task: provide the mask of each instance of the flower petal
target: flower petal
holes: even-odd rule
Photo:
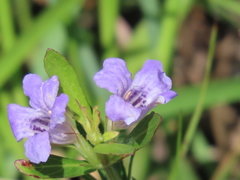
[[[70,120],[68,118],[67,121],[66,121],[61,124],[57,124],[54,129],[48,131],[49,133],[50,138],[50,142],[54,144],[72,144],[77,141],[77,133],[76,133],[74,128]]]
[[[69,100],[68,96],[66,94],[62,94],[58,97],[57,97],[53,106],[52,111],[51,120],[52,120],[50,124],[50,128],[52,129],[57,125],[55,124],[60,124],[64,122],[65,120],[64,112],[65,114],[67,104]]]
[[[172,99],[178,95],[175,91],[170,90],[168,91],[163,93],[158,97],[157,102],[157,103],[164,104],[168,102]]]
[[[114,95],[112,95],[106,104],[106,113],[109,119],[113,121],[115,121],[124,120],[127,125],[129,125],[134,122],[138,120],[141,114],[141,109],[133,107],[131,104],[125,101],[121,97]]]
[[[172,86],[172,82],[171,80],[163,71],[162,65],[159,61],[155,60],[147,60],[144,65],[143,67],[135,76],[130,89],[128,90],[132,90],[131,89],[144,92],[146,95],[146,99],[145,97],[146,103],[144,103],[148,106],[149,105],[156,101],[157,101],[158,96],[170,90]]]
[[[47,108],[43,100],[42,93],[42,80],[40,76],[35,74],[29,74],[25,76],[23,80],[23,87],[25,95],[27,95],[30,99],[29,104],[35,109],[42,109],[47,110]]]
[[[131,79],[131,74],[128,70],[126,66],[126,64],[124,60],[117,58],[109,58],[105,60],[103,64],[103,69],[97,73],[94,77],[94,80],[98,87],[105,88],[109,91],[119,96],[123,96],[123,95],[127,89],[128,89],[131,84],[132,80]]]
[[[55,100],[58,92],[59,84],[58,78],[57,76],[53,76],[48,80],[46,80],[43,84],[42,88],[43,100],[45,104],[48,109],[52,109]]]
[[[27,107],[23,107],[16,104],[9,104],[7,108],[8,110],[8,117],[12,131],[17,141],[21,141],[24,138],[29,137],[34,135],[34,133],[30,128],[31,121],[29,117],[35,110],[31,108]]]
[[[35,163],[46,162],[50,154],[51,150],[50,142],[49,139],[49,135],[47,131],[38,134],[29,138],[28,139],[25,143],[24,145],[25,149],[25,154],[28,159],[32,162]]]

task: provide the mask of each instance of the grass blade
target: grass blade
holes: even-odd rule
[[[217,28],[215,25],[212,30],[211,37],[210,36],[209,50],[207,64],[205,75],[202,87],[201,92],[197,106],[193,115],[190,121],[190,123],[185,136],[184,139],[181,149],[181,154],[183,158],[186,154],[188,150],[195,132],[203,110],[203,106],[206,95],[207,90],[209,82],[211,69],[212,65],[213,58],[215,49],[217,34]]]
[[[30,29],[23,34],[19,38],[5,56],[1,57],[0,58],[1,59],[0,64],[0,87],[9,79],[24,62],[27,55],[35,46],[39,41],[48,31],[51,27],[55,25],[55,23],[62,20],[70,15],[71,17],[71,12],[74,7],[79,6],[82,1],[80,0],[71,0],[67,1],[59,1],[59,3],[55,6],[48,9],[37,19]]]

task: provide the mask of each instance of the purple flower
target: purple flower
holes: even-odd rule
[[[141,119],[145,116],[147,112],[153,108],[158,104],[165,104],[176,96],[177,96],[177,93],[171,90],[172,84],[171,80],[163,71],[162,65],[159,61],[155,60],[147,60],[144,65],[142,69],[136,74],[133,80],[131,78],[131,74],[127,69],[125,61],[121,59],[117,58],[109,58],[104,61],[103,65],[103,69],[94,76],[94,80],[97,85],[102,88],[105,88],[112,93],[114,93],[106,103],[106,113],[109,119],[113,121],[117,121],[124,122],[125,125],[129,125]]]
[[[8,116],[13,133],[18,142],[24,138],[28,138],[24,145],[25,149],[25,154],[32,162],[37,163],[42,162],[46,162],[50,154],[51,150],[50,143],[59,144],[69,144],[75,142],[75,135],[72,133],[74,132],[69,121],[65,121],[65,115],[64,115],[68,101],[68,97],[65,93],[57,97],[59,83],[57,75],[52,77],[48,80],[43,83],[40,76],[33,74],[29,74],[24,77],[23,82],[23,86],[24,92],[30,99],[29,103],[31,107],[23,107],[19,105],[15,104],[8,104]]]

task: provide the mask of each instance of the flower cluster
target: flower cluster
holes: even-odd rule
[[[106,113],[109,119],[113,121],[123,121],[121,126],[125,127],[134,123],[141,119],[145,116],[147,112],[153,108],[158,104],[165,104],[176,96],[177,96],[177,93],[171,90],[172,82],[170,78],[164,73],[162,65],[159,61],[155,60],[147,60],[144,65],[142,69],[136,74],[133,80],[131,78],[131,74],[127,69],[125,61],[121,59],[117,58],[109,58],[104,61],[103,69],[94,76],[94,80],[98,86],[102,88],[106,88],[109,92],[114,93],[110,97],[106,104]]]
[[[69,144],[73,143],[76,139],[75,135],[70,122],[66,120],[65,113],[67,104],[69,100],[67,94],[61,94],[57,97],[59,85],[58,77],[56,76],[51,77],[48,81],[42,82],[40,76],[33,74],[29,74],[24,77],[23,83],[24,94],[30,98],[29,103],[31,107],[23,107],[19,105],[15,104],[8,104],[8,116],[13,133],[18,142],[24,138],[28,138],[25,144],[25,154],[32,162],[37,163],[42,162],[46,162],[49,156],[51,151],[51,147],[50,143],[57,144]]]
[[[31,107],[25,107],[15,104],[8,105],[8,116],[11,128],[16,139],[20,141],[24,138],[28,138],[24,145],[26,156],[34,163],[46,162],[51,152],[51,144],[77,144],[77,138],[81,138],[76,134],[75,129],[66,115],[66,109],[69,99],[66,94],[61,94],[57,97],[59,85],[58,76],[53,76],[44,82],[42,80],[37,74],[27,74],[23,80],[23,88],[25,95],[29,97],[29,103]],[[94,76],[94,80],[99,87],[105,88],[113,94],[106,103],[106,113],[109,119],[115,122],[118,128],[125,128],[135,123],[143,118],[147,113],[150,110],[159,104],[165,104],[176,96],[177,96],[177,93],[171,90],[172,86],[172,80],[164,73],[161,62],[154,60],[147,60],[142,68],[135,76],[132,81],[131,74],[126,67],[126,63],[122,59],[116,58],[109,58],[104,61],[103,68]],[[93,147],[89,146],[88,150]],[[88,159],[88,155],[84,158]]]

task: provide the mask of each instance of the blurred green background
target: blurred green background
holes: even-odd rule
[[[240,179],[240,40],[239,36],[240,14],[240,0],[110,0],[0,0],[0,179],[34,179],[22,175],[15,169],[14,164],[15,159],[26,158],[24,154],[23,142],[17,143],[12,134],[7,118],[6,105],[13,102],[28,107],[28,98],[23,94],[22,85],[22,80],[25,74],[30,73],[40,74],[43,79],[48,79],[43,66],[43,59],[47,48],[52,48],[65,56],[74,68],[91,105],[99,105],[104,118],[104,105],[109,95],[106,91],[97,87],[92,80],[93,76],[101,67],[104,59],[110,57],[120,57],[126,61],[130,71],[135,74],[147,59],[156,59],[162,61],[166,73],[173,79],[173,89],[180,95],[167,104],[159,106],[153,110],[162,115],[163,121],[151,144],[138,152],[134,158],[133,175],[137,180],[163,180],[167,179],[190,180],[213,179],[211,180]],[[64,155],[64,150],[57,148],[55,154]],[[68,152],[69,156],[75,157],[74,152]],[[124,162],[128,165],[128,158]]]

